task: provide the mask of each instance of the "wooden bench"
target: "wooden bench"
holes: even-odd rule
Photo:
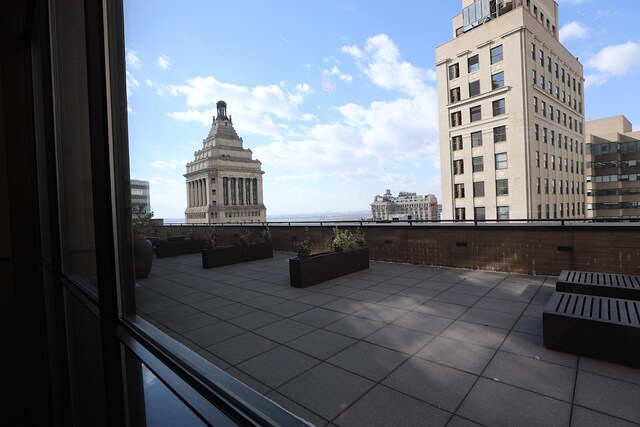
[[[543,312],[543,342],[544,346],[551,349],[569,352],[636,367],[640,367],[640,302],[636,301],[598,296],[559,292],[554,292],[546,306]]]
[[[556,290],[560,292],[566,292],[625,299],[640,301],[640,276],[627,275],[621,274],[601,273],[565,270],[558,276],[556,283]]]

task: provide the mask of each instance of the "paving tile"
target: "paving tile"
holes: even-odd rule
[[[368,290],[360,290],[348,296],[350,297],[348,298],[362,301],[371,303],[375,303],[379,301],[388,297],[390,295],[387,293],[374,291],[366,289]]]
[[[447,427],[482,427],[482,425],[466,419],[461,417],[457,415],[454,415],[451,419],[447,425]]]
[[[490,326],[506,329],[511,329],[518,319],[519,315],[480,308],[472,307],[464,313],[460,318],[460,320]]]
[[[378,304],[386,306],[391,307],[408,310],[412,310],[418,306],[423,302],[422,298],[413,298],[408,296],[398,295],[392,295],[378,302]]]
[[[528,304],[514,301],[505,301],[504,299],[500,299],[488,297],[484,297],[477,302],[473,307],[492,310],[501,312],[510,313],[518,315],[522,314]]]
[[[428,421],[428,426],[445,426],[451,415],[447,412],[381,385],[377,385],[364,396],[334,420],[334,424],[341,426],[357,427],[382,426],[407,426],[405,427],[424,425]]]
[[[579,369],[600,375],[618,379],[640,385],[640,369],[621,365],[581,356],[579,360]]]
[[[331,420],[342,412],[374,386],[374,383],[361,377],[327,363],[321,363],[278,388],[277,391],[320,416],[325,419]]]
[[[321,307],[317,307],[292,317],[290,319],[320,328],[325,326],[338,320],[344,318],[346,314],[326,309]]]
[[[264,295],[264,294],[257,292],[249,290],[244,289],[240,289],[236,292],[226,295],[225,298],[238,302],[241,302],[247,300],[253,299],[260,296]]]
[[[354,313],[353,312],[353,316],[362,317],[372,320],[381,321],[379,322],[389,323],[399,318],[408,313],[408,310],[401,309],[389,307],[384,305],[376,304],[372,304]]]
[[[511,287],[499,285],[486,294],[486,296],[494,298],[502,299],[520,302],[529,303],[535,295],[537,290],[537,286],[518,286],[514,285]]]
[[[166,322],[165,321],[166,325],[178,333],[183,333],[216,323],[220,321],[220,320],[206,313],[198,312],[189,316],[174,320]]]
[[[323,305],[324,308],[343,313],[347,314],[351,314],[365,307],[371,303],[362,301],[345,298],[341,298]]]
[[[288,301],[283,303],[271,306],[264,308],[264,310],[284,317],[290,317],[308,310],[314,308],[314,305],[304,304],[299,302],[293,301]]]
[[[225,370],[228,374],[232,376],[247,386],[259,393],[263,394],[267,393],[273,389],[271,387],[261,382],[240,370],[239,368],[231,367]]]
[[[583,371],[578,371],[574,403],[578,405],[582,406],[636,423],[640,423],[640,411],[638,411],[638,404],[640,400],[640,385],[630,383],[611,378],[598,375]]]
[[[164,323],[194,315],[195,314],[200,313],[197,309],[185,304],[177,303],[177,305],[170,306],[164,309],[150,314],[153,318],[159,321]]]
[[[412,357],[388,376],[382,384],[448,411],[453,412],[464,398],[476,380],[477,376],[415,357]]]
[[[255,330],[254,332],[279,343],[285,343],[310,332],[314,330],[314,327],[288,319],[283,319],[283,320],[276,322]]]
[[[296,301],[301,303],[308,304],[316,306],[319,306],[335,300],[339,298],[333,295],[328,295],[320,293],[313,293],[308,295],[307,295],[297,299]]]
[[[207,326],[185,333],[184,337],[202,347],[207,347],[216,343],[246,332],[246,331],[236,326],[222,321],[215,324]]]
[[[229,322],[242,328],[251,331],[276,322],[284,319],[278,315],[260,310],[257,310],[252,312],[229,320]]]
[[[215,297],[210,295],[209,294],[210,298],[191,303],[190,305],[195,308],[202,311],[206,311],[211,310],[216,308],[233,304],[234,302],[225,298],[221,297]]]
[[[508,334],[507,330],[457,320],[450,325],[440,336],[447,338],[491,348],[498,349]]]
[[[413,286],[402,291],[397,294],[398,297],[402,296],[409,297],[413,300],[422,303],[432,298],[440,293],[441,291],[423,288],[417,286]]]
[[[485,347],[453,340],[441,337],[436,337],[414,355],[415,356],[471,373],[476,375],[480,375],[496,352],[495,350]]]
[[[393,278],[389,280],[369,288],[368,290],[379,292],[383,292],[389,294],[395,294],[402,291],[406,289],[410,286],[418,282],[417,280],[406,279],[412,283],[408,284],[395,284],[390,281],[397,281],[402,278]]]
[[[449,289],[449,291],[457,293],[478,296],[484,296],[491,289],[484,287],[480,286],[468,285],[464,281],[459,284],[455,285]]]
[[[433,298],[434,301],[438,301],[465,306],[469,307],[473,305],[481,298],[480,296],[470,295],[461,294],[452,292],[449,290],[444,292],[443,292]]]
[[[456,284],[465,279],[465,273],[461,270],[453,269],[449,269],[442,272],[431,277],[430,280],[443,282],[445,283]]]
[[[358,339],[362,339],[386,325],[384,323],[354,316],[348,316],[325,327],[325,329]]]
[[[360,290],[357,288],[352,288],[348,286],[342,285],[320,285],[313,290],[325,294],[337,297],[343,297],[348,296],[355,293]]]
[[[577,367],[578,361],[578,356],[573,354],[547,349],[543,344],[542,336],[528,334],[516,331],[511,331],[500,348],[501,351],[518,354],[530,358],[551,362],[573,368]]]
[[[249,332],[231,338],[213,345],[206,348],[206,350],[233,365],[240,363],[271,349],[279,345],[272,341],[255,334]]]
[[[195,352],[203,358],[220,369],[225,370],[232,366],[230,364],[209,352],[205,349],[200,349]]]
[[[571,427],[628,427],[637,426],[637,424],[628,422],[621,419],[584,408],[577,405],[573,407],[571,423]]]
[[[517,331],[536,335],[543,336],[543,323],[541,318],[537,318],[522,315],[513,328],[513,329]]]
[[[394,325],[400,326],[421,332],[436,335],[446,329],[454,320],[423,313],[413,311],[415,312],[410,312],[403,316],[393,322]]]
[[[209,310],[206,312],[218,318],[223,320],[227,320],[247,314],[256,311],[256,309],[252,307],[239,303],[233,303],[233,304],[220,307]]]
[[[571,411],[571,405],[557,400],[502,383],[484,378],[480,378],[462,403],[456,414],[484,425],[500,427],[520,426],[524,427],[535,426],[569,426]]]
[[[468,308],[464,306],[431,300],[426,302],[419,306],[415,308],[414,312],[415,311],[455,320],[459,318]]]
[[[198,291],[197,292],[179,296],[175,296],[174,299],[183,303],[188,304],[194,303],[200,301],[211,298],[211,294],[206,292]]]
[[[532,302],[528,305],[523,314],[526,316],[533,317],[542,318],[542,314],[544,310],[545,305],[539,305]]]
[[[280,393],[276,391],[271,391],[264,396],[276,403],[298,417],[299,417],[315,426],[326,426],[329,422],[325,419],[298,404]]]
[[[251,306],[257,308],[263,308],[282,303],[287,301],[286,299],[282,298],[275,297],[271,295],[262,295],[262,296],[244,301],[243,304]]]
[[[416,287],[442,292],[447,290],[454,286],[452,283],[447,283],[435,281],[428,279],[417,283],[414,287]]]
[[[502,382],[570,403],[573,397],[573,392],[576,374],[576,369],[534,359],[510,353],[498,351],[485,370],[482,375],[491,379],[496,378]]]
[[[280,346],[275,348],[237,365],[237,368],[270,387],[275,388],[297,376],[309,369],[318,363],[318,360],[302,353],[283,346]]]
[[[287,343],[287,346],[322,360],[324,360],[332,356],[350,346],[356,342],[356,340],[342,335],[325,330],[319,329],[291,341]]]
[[[411,355],[415,353],[423,347],[434,338],[434,335],[428,334],[405,328],[393,325],[388,325],[377,331],[365,338],[366,341],[394,350],[402,352]]]
[[[409,357],[409,355],[375,345],[360,341],[328,359],[327,362],[353,373],[363,376],[374,381],[379,381],[395,369]]]
[[[422,278],[412,278],[405,275],[401,275],[403,276],[394,277],[390,279],[385,281],[384,284],[399,285],[405,287],[413,286],[414,285],[422,280]]]

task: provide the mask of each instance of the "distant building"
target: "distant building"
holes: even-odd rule
[[[263,192],[261,162],[252,158],[252,150],[243,148],[243,139],[238,136],[233,126],[231,116],[227,117],[226,110],[227,104],[223,101],[217,101],[217,114],[208,135],[203,141],[203,148],[195,152],[195,160],[186,164],[186,179],[187,207],[185,211],[185,218],[188,223],[266,222],[266,208],[263,202]]]
[[[587,212],[589,218],[609,218],[640,217],[640,131],[632,132],[632,125],[626,117],[621,115],[601,119],[588,121],[586,125],[586,135],[587,141],[586,148]]]
[[[424,196],[414,193],[404,192],[400,192],[397,197],[393,196],[388,188],[383,196],[377,195],[371,205],[372,217],[373,220],[438,220],[437,198],[431,194]]]
[[[558,4],[553,0],[462,0],[462,12],[453,18],[452,39],[436,49],[436,67],[438,92],[443,220],[585,218],[584,165],[584,116],[583,67],[576,57],[561,44],[559,36]]]
[[[144,213],[151,212],[150,197],[150,192],[149,181],[130,179],[131,197],[131,204],[132,212],[136,212],[140,208],[142,208]]]

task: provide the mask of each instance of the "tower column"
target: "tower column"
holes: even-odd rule
[[[187,203],[187,207],[191,207],[190,194],[190,183],[188,182],[186,182],[186,189]]]

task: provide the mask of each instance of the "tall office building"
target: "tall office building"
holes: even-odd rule
[[[558,4],[552,0],[462,0],[463,12],[453,18],[453,39],[436,48],[436,60],[439,110],[443,219],[528,219],[583,218],[585,214],[583,112],[583,66],[558,40]]]
[[[131,204],[132,212],[137,212],[139,208],[145,213],[151,212],[150,199],[150,194],[149,181],[130,179],[131,197]]]
[[[233,126],[231,116],[227,116],[226,110],[227,104],[223,101],[217,101],[217,114],[207,137],[203,141],[203,148],[194,153],[195,159],[186,165],[186,175],[187,207],[185,211],[186,223],[193,223],[262,222],[266,221],[266,208],[263,201],[261,161],[252,159],[252,150],[243,148],[243,139],[238,136]]]
[[[593,218],[619,218],[640,217],[640,131],[632,132],[632,125],[626,117],[622,115],[610,117],[586,122],[587,216]]]
[[[376,195],[371,205],[372,217],[373,220],[411,220],[418,221],[425,220],[434,221],[438,219],[438,214],[437,210],[438,202],[435,195],[429,194],[425,196],[419,195],[413,192],[400,192],[397,197],[393,196],[388,188],[384,195]]]

